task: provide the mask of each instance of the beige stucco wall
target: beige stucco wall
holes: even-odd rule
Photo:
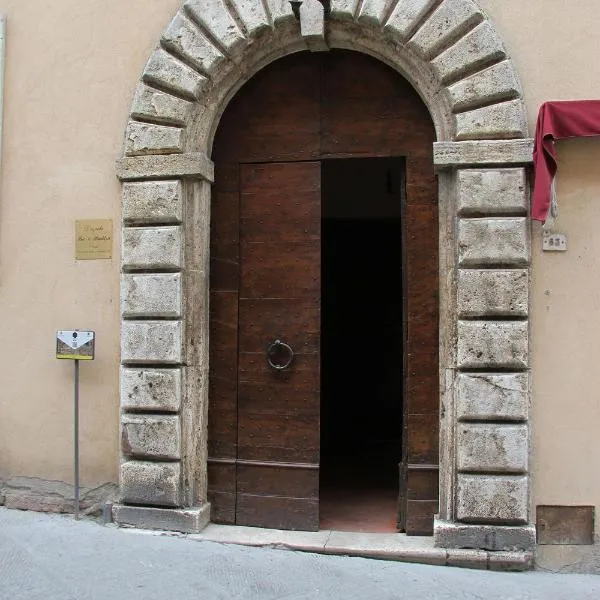
[[[600,508],[600,479],[597,475],[597,466],[600,461],[600,397],[598,381],[600,356],[600,246],[600,138],[559,143],[559,216],[555,229],[568,235],[567,253],[542,253],[541,248],[541,227],[536,223],[533,227],[533,285],[531,303],[532,320],[533,422],[533,505],[550,504],[589,504]],[[532,135],[539,105],[548,100],[600,99],[600,72],[597,0],[578,0],[572,3],[561,0],[481,0],[480,4],[492,19],[506,44],[522,80]],[[600,519],[596,520],[596,532],[600,534]]]
[[[87,328],[97,331],[97,360],[81,367],[81,460],[83,484],[117,480],[118,434],[118,299],[120,194],[113,163],[119,153],[133,90],[153,46],[181,2],[177,0],[64,0],[51,3],[39,0],[1,0],[0,9],[8,18],[4,145],[0,206],[0,475],[25,475],[70,481],[72,469],[72,364],[54,359],[54,343],[56,329]],[[115,223],[114,259],[110,261],[74,261],[74,219],[113,218]]]
[[[133,90],[153,46],[181,0],[62,0],[51,5],[41,0],[2,0],[0,10],[8,16],[5,122],[0,203],[0,360],[0,475],[27,475],[66,480],[71,478],[72,365],[54,359],[54,332],[60,328],[89,328],[97,330],[97,361],[82,366],[82,468],[84,484],[116,480],[118,444],[118,260],[119,187],[113,171]],[[568,235],[569,249],[565,254],[542,254],[539,226],[534,226],[532,367],[534,428],[533,443],[534,504],[600,504],[600,479],[595,476],[595,466],[600,458],[600,404],[595,377],[600,350],[600,284],[595,276],[600,266],[600,237],[593,235],[600,218],[600,139],[561,143],[559,190],[562,211],[557,226]],[[600,61],[596,60],[600,37],[595,32],[597,0],[482,0],[481,4],[494,21],[511,54],[522,79],[532,132],[539,104],[545,100],[600,97]],[[76,262],[73,257],[73,220],[83,218],[112,218],[115,223],[114,260]]]

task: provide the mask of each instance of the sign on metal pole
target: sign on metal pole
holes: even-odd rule
[[[67,330],[59,330],[56,336],[56,357],[59,359],[70,359],[74,361],[74,497],[74,505],[75,519],[79,519],[80,490],[79,475],[79,360],[93,360],[95,347],[95,331]]]

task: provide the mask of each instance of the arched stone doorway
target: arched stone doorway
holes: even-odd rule
[[[534,540],[529,518],[528,437],[528,282],[529,244],[525,166],[532,158],[518,81],[500,39],[476,3],[470,0],[414,0],[404,2],[333,0],[327,15],[316,0],[306,0],[298,21],[288,1],[198,0],[185,2],[150,58],[136,92],[118,173],[123,183],[122,365],[123,461],[121,468],[122,505],[116,509],[116,520],[183,530],[200,529],[209,519],[207,500],[208,282],[210,199],[213,167],[210,156],[214,132],[231,96],[258,70],[275,59],[303,49],[343,48],[370,54],[394,68],[410,81],[427,105],[435,125],[434,163],[438,169],[440,217],[440,503],[435,532],[437,545],[492,549],[529,548]]]

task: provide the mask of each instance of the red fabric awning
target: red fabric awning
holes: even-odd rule
[[[545,222],[549,212],[551,200],[551,186],[557,170],[556,153],[554,141],[560,139],[575,137],[584,137],[600,135],[600,100],[583,100],[579,101],[566,101],[546,102],[541,106],[537,121],[533,155],[535,182],[532,204],[532,219]]]

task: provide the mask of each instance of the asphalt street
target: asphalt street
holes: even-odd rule
[[[320,555],[267,548],[251,548],[118,528],[113,525],[103,526],[92,520],[73,521],[72,516],[39,514],[0,508],[0,598],[8,600],[201,600],[223,599],[232,600],[371,599],[384,600],[411,598],[423,600],[468,599],[560,599],[579,600],[600,598],[600,575],[560,575],[541,572],[503,573],[336,556]]]

